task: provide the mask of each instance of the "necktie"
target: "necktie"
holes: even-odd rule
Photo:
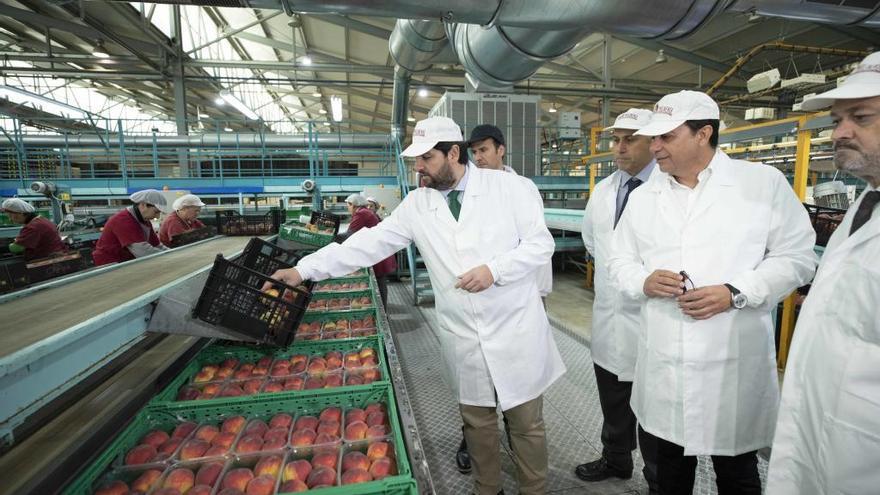
[[[880,191],[871,191],[865,195],[860,204],[853,219],[851,227],[850,236],[851,236],[866,223],[870,220],[873,211],[877,204],[880,203]]]
[[[630,193],[635,189],[640,186],[643,182],[639,179],[635,177],[631,177],[625,184],[627,190],[620,208],[616,213],[615,217],[614,226],[615,228],[627,204]]]
[[[447,197],[449,209],[456,221],[458,220],[461,208],[461,204],[458,198],[460,191],[458,190],[454,190],[449,192]]]

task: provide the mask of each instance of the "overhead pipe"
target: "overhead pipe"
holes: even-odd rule
[[[279,148],[308,148],[310,144],[310,137],[306,135],[280,135],[252,133],[248,134],[226,134],[158,136],[126,136],[121,140],[124,145],[133,147],[184,148],[260,148],[264,147]],[[382,148],[388,144],[387,136],[370,134],[356,134],[318,133],[311,136],[311,145],[323,149],[346,148]],[[25,135],[16,140],[28,147],[77,148],[95,147],[106,148],[105,142],[99,136],[69,135]],[[109,137],[109,142],[115,143],[120,142],[112,133]]]
[[[392,104],[392,136],[397,138],[400,143],[405,141],[406,135],[408,112],[408,98],[411,76],[411,72],[399,65],[395,67]]]

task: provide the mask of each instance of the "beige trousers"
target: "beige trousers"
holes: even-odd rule
[[[545,429],[543,418],[543,395],[503,412],[509,431],[509,439],[516,468],[520,495],[541,495],[545,493],[548,470],[548,459]],[[502,490],[500,440],[501,433],[498,427],[497,411],[495,407],[482,407],[459,404],[461,414],[464,424],[464,432],[474,472],[475,491],[479,495],[495,495]]]

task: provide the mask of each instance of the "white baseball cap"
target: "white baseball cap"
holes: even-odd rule
[[[35,212],[35,208],[29,203],[21,199],[17,198],[11,198],[3,201],[0,207],[3,210],[10,212],[21,213],[31,213]]]
[[[631,108],[626,111],[618,115],[612,125],[603,129],[603,131],[611,131],[617,129],[634,130],[638,130],[647,125],[650,120],[652,113],[652,111],[645,109]]]
[[[836,99],[859,99],[880,96],[880,52],[874,52],[863,59],[850,75],[835,89],[804,99],[801,106],[802,110],[809,111],[817,110],[832,105]]]
[[[635,132],[636,135],[655,136],[661,135],[671,131],[690,120],[720,120],[720,112],[717,103],[709,96],[703,92],[684,90],[663,97],[656,103],[649,123]]]
[[[200,199],[199,197],[193,194],[186,194],[176,199],[173,203],[172,208],[176,211],[188,206],[204,207],[205,205]]]
[[[451,119],[447,117],[431,117],[417,122],[414,130],[411,144],[401,153],[401,156],[408,157],[416,157],[425,154],[435,146],[438,142],[455,142],[460,143],[464,141],[460,127]]]

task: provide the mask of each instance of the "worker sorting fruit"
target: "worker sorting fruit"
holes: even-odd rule
[[[18,198],[10,198],[2,202],[2,209],[9,217],[13,223],[22,225],[20,232],[12,243],[2,248],[14,254],[22,254],[26,260],[44,258],[52,255],[67,252],[67,247],[63,242],[54,223],[37,215],[34,207],[29,203]]]
[[[158,253],[166,249],[161,243],[150,221],[158,217],[165,208],[167,203],[164,195],[155,189],[148,189],[132,193],[130,199],[134,204],[119,211],[108,220],[96,245],[93,256],[96,265],[102,265],[127,261],[152,254]]]
[[[205,225],[198,218],[198,216],[205,205],[198,196],[191,194],[186,194],[176,199],[172,205],[173,212],[166,216],[162,223],[159,232],[159,240],[164,245],[170,245],[173,237],[180,234],[204,227]]]

